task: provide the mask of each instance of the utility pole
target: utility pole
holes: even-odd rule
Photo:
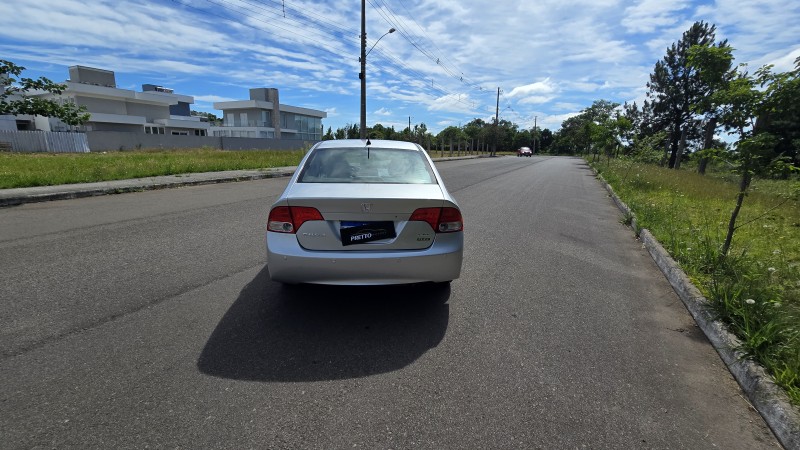
[[[497,89],[497,96],[496,111],[495,122],[494,139],[492,151],[492,156],[496,156],[497,144],[498,139],[499,119],[499,104],[500,86]]]
[[[361,46],[360,67],[361,97],[360,120],[360,139],[366,139],[366,74],[365,70],[366,66],[366,29],[365,20],[366,0],[362,0],[361,5]]]
[[[408,128],[409,130],[409,136],[411,140],[411,142],[415,142],[414,141],[411,128],[411,116],[409,116]]]
[[[533,153],[536,154],[537,134],[536,135],[537,125],[537,116],[535,116],[534,126],[533,133],[534,131],[533,138]]]

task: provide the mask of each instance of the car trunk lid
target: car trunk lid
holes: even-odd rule
[[[428,223],[420,221],[408,221],[412,214],[417,208],[446,206],[440,186],[433,184],[414,184],[394,185],[388,184],[302,183],[294,186],[289,196],[289,206],[305,206],[317,208],[325,220],[305,222],[296,232],[298,241],[302,247],[311,250],[350,251],[383,251],[424,249],[433,244],[435,232]]]

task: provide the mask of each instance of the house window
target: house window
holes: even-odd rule
[[[240,125],[238,125],[244,127],[248,126],[248,117],[246,112],[244,113],[240,113]]]
[[[200,129],[195,129],[194,131],[194,135],[197,136],[206,136],[206,130]]]
[[[173,135],[188,136],[188,131],[176,131],[174,130],[170,132]]]

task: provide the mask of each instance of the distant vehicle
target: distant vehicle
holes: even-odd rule
[[[531,149],[528,147],[520,147],[517,151],[517,156],[519,157],[524,156],[531,157],[533,153]]]
[[[305,283],[347,285],[375,285],[429,282],[448,282],[460,276],[463,251],[463,219],[459,206],[449,193],[427,153],[417,144],[399,141],[324,140],[311,148],[269,213],[266,237],[269,276],[275,281],[290,284]]]

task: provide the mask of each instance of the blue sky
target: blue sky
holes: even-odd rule
[[[619,102],[644,100],[649,73],[665,51],[694,21],[703,20],[717,25],[717,38],[730,40],[737,63],[747,63],[752,70],[768,63],[785,72],[800,54],[800,2],[781,0],[662,1],[582,0],[367,0],[368,47],[393,26],[399,31],[384,37],[367,57],[367,123],[403,128],[424,122],[432,133],[476,119],[492,120],[500,87],[500,117],[528,128],[534,124],[554,130],[567,118],[599,99]],[[248,98],[248,88],[271,87],[279,88],[281,103],[327,111],[324,128],[358,124],[360,103],[359,65],[360,1],[270,0],[77,1],[73,0],[39,0],[32,2],[4,2],[0,7],[0,57],[26,67],[26,77],[45,76],[59,82],[68,79],[68,66],[82,65],[115,71],[119,88],[141,90],[142,83],[159,84],[195,98],[194,110],[217,113],[212,102]]]

